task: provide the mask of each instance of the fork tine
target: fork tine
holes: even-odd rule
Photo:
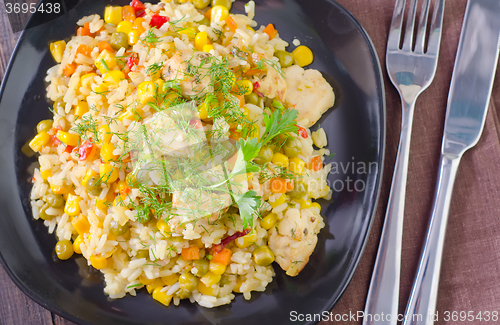
[[[444,10],[445,0],[437,0],[437,2],[435,5],[432,19],[431,23],[429,39],[427,52],[428,54],[437,55],[439,52],[440,43],[441,39],[443,22],[443,14]]]
[[[419,23],[416,37],[415,48],[415,52],[421,54],[424,52],[424,48],[428,18],[429,9],[430,3],[431,0],[425,0],[425,3],[423,8],[420,14]]]
[[[411,0],[410,5],[406,27],[405,35],[404,36],[402,49],[407,51],[411,51],[412,50],[413,42],[413,38],[415,22],[416,14],[416,9],[418,0]]]
[[[396,2],[392,19],[390,29],[388,40],[387,49],[390,50],[399,50],[400,46],[401,34],[404,11],[406,0],[396,0]]]

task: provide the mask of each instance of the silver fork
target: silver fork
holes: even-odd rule
[[[405,32],[402,37],[403,18],[405,10],[406,0],[396,0],[395,7],[389,33],[386,56],[386,62],[388,73],[392,82],[399,92],[402,103],[402,116],[400,140],[382,233],[365,307],[363,325],[388,324],[397,324],[400,278],[401,254],[405,196],[412,124],[415,103],[417,98],[431,83],[435,75],[440,45],[444,6],[444,0],[435,0],[428,38],[426,34],[430,12],[431,0],[423,0],[417,29],[415,33],[418,0],[410,0]]]

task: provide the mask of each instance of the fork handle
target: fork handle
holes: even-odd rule
[[[461,156],[455,156],[453,157],[442,154],[439,167],[438,180],[431,216],[428,227],[424,246],[421,254],[421,258],[405,313],[405,317],[403,325],[430,325],[434,324],[434,318],[442,257],[446,228],[453,187],[457,171]]]
[[[364,312],[363,325],[396,325],[399,301],[399,292],[403,223],[406,186],[412,124],[416,96],[409,103],[402,99],[402,119],[400,140],[388,202],[385,219],[367,298]],[[387,315],[391,315],[389,319]]]

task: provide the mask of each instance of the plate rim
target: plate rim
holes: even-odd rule
[[[328,302],[328,312],[331,312],[337,303],[341,298],[350,284],[365,251],[368,240],[371,232],[377,209],[380,197],[384,172],[384,166],[386,150],[386,102],[385,87],[382,67],[375,47],[369,35],[366,30],[355,16],[341,4],[335,0],[326,0],[341,10],[356,25],[367,45],[371,56],[373,60],[372,65],[374,69],[377,86],[379,101],[380,125],[381,133],[380,131],[379,149],[380,155],[378,163],[380,167],[378,176],[374,185],[376,192],[370,211],[367,215],[369,222],[360,248],[354,261],[349,269],[349,276],[345,279],[344,284],[336,297],[332,297]],[[0,249],[0,263],[10,278],[19,289],[32,300],[49,311],[77,324],[90,325],[93,324],[72,314],[54,304],[48,303],[40,296],[33,291],[20,280],[9,267],[5,261],[2,253]],[[6,85],[6,80],[8,80],[16,57],[27,30],[26,28],[34,18],[36,14],[32,14],[28,20],[22,31],[11,55],[0,87],[0,100],[3,97]],[[304,323],[309,325],[318,324],[318,320]],[[37,5],[38,8],[45,0],[40,0]]]

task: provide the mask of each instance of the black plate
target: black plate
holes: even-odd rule
[[[366,33],[350,13],[334,1],[322,0],[256,0],[256,19],[261,24],[275,23],[282,38],[290,42],[296,38],[313,50],[315,59],[311,67],[319,70],[333,86],[337,96],[335,108],[326,113],[319,122],[327,132],[330,150],[336,154],[331,160],[337,166],[328,178],[336,190],[331,201],[321,202],[327,226],[319,234],[319,241],[309,263],[298,277],[287,277],[276,264],[276,277],[264,293],[252,293],[252,301],[247,301],[239,294],[231,305],[209,309],[184,301],[178,306],[163,307],[142,291],[136,296],[111,301],[104,295],[102,282],[82,279],[75,259],[57,263],[51,258],[56,239],[48,234],[43,222],[33,220],[29,202],[29,193],[31,189],[29,167],[36,161],[36,157],[28,158],[21,153],[20,148],[34,136],[37,122],[50,116],[46,99],[44,79],[47,69],[55,64],[47,48],[51,40],[68,39],[74,33],[76,20],[84,16],[95,13],[102,14],[107,4],[125,5],[128,1],[114,1],[68,0],[64,2],[68,12],[60,17],[38,13],[31,17],[29,27],[23,32],[8,68],[0,96],[0,205],[3,211],[0,217],[0,252],[5,268],[16,284],[28,295],[41,305],[77,323],[86,324],[159,324],[163,323],[194,324],[202,323],[223,324],[282,324],[290,321],[291,313],[319,313],[330,310],[346,288],[358,263],[371,226],[379,193],[384,151],[385,125],[385,100],[380,68],[374,49]],[[236,1],[232,12],[243,12],[244,1]],[[361,162],[366,165],[366,171],[358,170]]]

